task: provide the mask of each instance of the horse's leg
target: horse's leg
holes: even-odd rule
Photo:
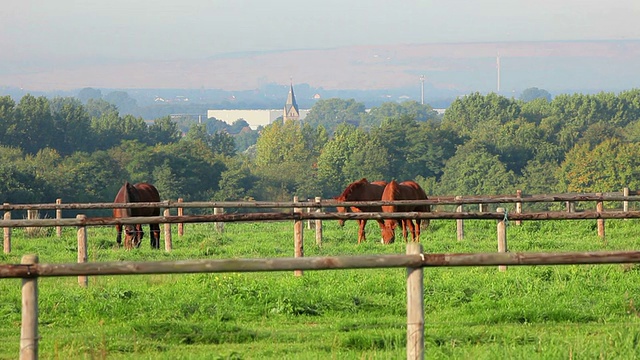
[[[409,219],[406,220],[408,229],[409,230],[411,234],[412,242],[415,242],[416,240],[416,233],[414,225],[413,220]],[[405,238],[405,242],[407,242],[407,240],[409,239]]]
[[[137,234],[139,234],[139,237],[138,240],[140,244],[144,237],[144,235],[143,224],[137,224],[136,227]]]
[[[417,239],[414,241],[420,242],[421,224],[421,219],[416,219],[415,222],[416,223],[415,228],[415,232],[417,236]]]
[[[358,220],[359,227],[358,240],[358,244],[362,243],[362,242],[366,241],[366,236],[365,232],[366,224],[366,220]]]
[[[403,235],[403,238],[406,244],[407,241],[407,221],[412,221],[409,219],[403,219],[402,221],[401,219]]]
[[[116,227],[117,235],[116,240],[118,247],[121,246],[122,242],[122,226],[118,224],[114,227]]]
[[[377,219],[377,221],[379,225],[381,232],[381,240],[383,243],[382,238],[382,233],[384,229],[385,225],[383,220]]]
[[[155,249],[159,249],[160,247],[160,228],[159,224],[150,224],[150,238],[151,248]]]

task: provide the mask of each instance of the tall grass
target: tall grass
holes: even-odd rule
[[[405,269],[306,271],[303,277],[294,277],[292,272],[110,276],[90,276],[88,289],[79,288],[75,278],[43,278],[39,280],[39,308],[40,358],[51,359],[405,359],[406,325],[406,292]],[[637,358],[640,354],[640,267],[632,265],[586,265],[510,267],[502,274],[495,267],[425,268],[425,335],[426,359],[546,359]],[[227,223],[223,235],[207,224],[185,225],[185,236],[173,235],[173,252],[151,250],[146,240],[140,248],[132,251],[115,248],[115,229],[89,227],[89,261],[144,261],[219,258],[293,257],[293,227],[291,222],[265,223]],[[510,251],[584,251],[637,249],[639,221],[607,221],[607,243],[596,236],[595,220],[526,222],[507,227]],[[379,244],[380,231],[374,221],[367,226],[368,241],[357,246],[357,224],[349,221],[343,229],[332,222],[325,222],[322,247],[316,247],[312,231],[305,229],[305,256],[382,254],[405,253],[405,243]],[[465,240],[456,241],[455,221],[433,221],[422,237],[425,252],[490,252],[497,250],[495,221],[465,221]],[[43,263],[75,262],[76,258],[76,230],[67,228],[61,237],[27,237],[20,228],[13,231],[13,253],[0,255],[2,263],[18,263],[22,255],[35,252]],[[0,281],[0,359],[15,359],[19,353],[20,317],[20,279],[7,279]]]

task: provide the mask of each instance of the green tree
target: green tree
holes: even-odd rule
[[[251,171],[251,164],[248,158],[241,156],[237,156],[228,160],[226,164],[226,169],[221,174],[219,185],[219,189],[215,194],[213,200],[218,201],[234,201],[243,200],[250,201],[255,199],[256,194],[251,194],[254,188],[258,179]]]
[[[314,180],[309,177],[313,169],[314,160],[311,151],[307,148],[300,121],[288,120],[283,123],[275,122],[265,127],[256,144],[255,172],[261,179],[261,184],[265,195],[269,195],[273,199],[284,200],[297,193],[297,185],[305,181]]]
[[[365,132],[361,128],[357,128],[352,125],[342,124],[337,128],[333,137],[324,146],[317,162],[318,166],[317,176],[321,187],[322,196],[335,196],[342,192],[349,183],[364,178],[374,181],[388,178],[388,155],[385,147],[380,144],[378,139]]]
[[[479,93],[474,93],[464,97],[456,99],[445,112],[442,122],[443,129],[451,130],[466,138],[473,138],[479,133],[484,135],[493,133],[497,127],[519,117],[521,112],[519,104],[513,100],[511,100],[493,93],[486,95],[482,95]]]
[[[524,90],[521,94],[519,99],[525,102],[529,102],[538,99],[542,99],[550,102],[552,98],[551,94],[547,91],[543,89],[540,89],[536,87],[532,87]]]
[[[438,118],[437,117],[437,113],[428,105],[423,105],[415,101],[406,101],[401,103],[393,102],[387,102],[383,103],[378,107],[373,107],[364,117],[363,124],[360,124],[366,129],[371,129],[379,126],[386,120],[398,118],[405,116],[411,117],[418,122],[424,122]]]
[[[420,124],[415,130],[408,133],[406,139],[408,146],[406,150],[406,154],[407,160],[405,168],[405,177],[408,179],[415,179],[418,177],[439,179],[442,174],[446,160],[453,156],[460,141],[453,131],[444,130],[436,123],[432,121]]]
[[[72,98],[65,98],[57,97],[51,100],[51,107],[57,140],[52,145],[61,155],[65,156],[77,151],[93,151],[95,141],[93,138],[94,133],[91,130],[91,121],[88,113],[79,100]]]
[[[46,190],[46,183],[37,177],[32,163],[26,160],[22,150],[14,147],[0,146],[0,201],[10,203],[36,203],[45,198]]]
[[[193,124],[183,139],[190,142],[199,141],[207,145],[214,153],[226,156],[231,156],[235,155],[235,143],[233,137],[225,132],[218,132],[211,135],[207,132],[206,124]]]
[[[96,151],[92,153],[76,152],[62,159],[54,173],[57,175],[55,179],[50,180],[65,198],[69,198],[68,202],[107,202],[113,200],[117,192],[124,182],[120,179],[126,179],[126,173],[113,158],[112,159],[106,151]]]
[[[154,167],[152,177],[152,182],[156,187],[161,195],[161,199],[166,200],[176,200],[182,197],[185,192],[183,185],[179,178],[172,168],[168,159],[164,159],[166,160],[160,165]]]
[[[101,90],[88,87],[87,87],[80,90],[77,96],[78,100],[85,104],[91,99],[102,99],[102,94]]]
[[[508,170],[505,165],[500,160],[498,156],[492,154],[480,144],[468,143],[458,148],[455,155],[446,162],[444,170],[437,189],[438,194],[455,195],[507,194],[515,193],[515,189],[516,179],[514,173]]]
[[[45,97],[40,97],[36,98],[28,94],[22,97],[16,108],[14,118],[7,128],[7,144],[15,146],[20,148],[28,154],[35,154],[39,150],[51,146],[54,142],[56,138],[56,133],[49,102]]]
[[[16,104],[10,96],[2,96],[0,99],[0,144],[4,144],[7,145],[11,143],[11,139],[9,139],[8,134],[9,127],[14,124],[15,114],[15,108]]]
[[[181,187],[177,190],[165,189],[166,194],[184,192],[179,195],[187,201],[198,200],[210,200],[219,189],[221,174],[226,168],[220,154],[215,154],[209,146],[201,141],[181,141],[177,143],[154,146],[152,156],[149,160],[149,166],[161,167],[162,172],[156,174],[166,176],[162,180],[169,184],[177,180]]]
[[[135,99],[131,98],[127,92],[123,91],[113,91],[104,96],[103,99],[108,102],[116,106],[120,113],[126,114],[130,114],[137,109],[137,103]]]
[[[110,157],[117,163],[119,167],[125,170],[124,177],[117,179],[118,182],[128,181],[132,183],[141,182],[149,182],[153,177],[153,168],[160,166],[164,163],[159,160],[155,157],[156,148],[148,146],[137,140],[124,140],[118,145],[107,150]]]
[[[236,153],[241,153],[245,151],[250,147],[256,144],[259,136],[259,130],[252,130],[249,128],[245,128],[239,132],[234,138],[236,149]]]
[[[178,127],[176,123],[172,121],[170,116],[166,116],[154,120],[154,122],[148,129],[148,145],[167,144],[176,142],[180,140],[182,134]]]
[[[92,119],[96,118],[100,118],[106,115],[111,114],[115,114],[116,118],[118,115],[118,110],[116,106],[102,99],[97,99],[91,98],[86,101],[85,107],[87,111]]]
[[[558,170],[559,190],[565,192],[601,192],[621,189],[625,187],[640,188],[640,143],[623,143],[617,139],[610,139],[602,142],[591,149],[589,144],[576,145],[572,150],[568,152],[565,159]]]
[[[381,146],[385,149],[388,156],[386,176],[389,178],[394,178],[400,180],[412,179],[415,175],[408,165],[411,150],[414,144],[413,140],[418,140],[412,135],[419,131],[419,126],[415,119],[409,116],[403,116],[399,118],[388,119],[383,122],[380,127],[373,130],[371,134]]]
[[[313,127],[323,126],[329,134],[333,134],[338,125],[342,123],[348,123],[358,127],[362,118],[365,114],[365,105],[357,102],[353,99],[343,100],[345,99],[331,98],[333,99],[320,100],[313,106],[303,121]]]
[[[528,194],[546,194],[558,192],[558,181],[555,175],[559,165],[554,162],[543,162],[535,159],[530,161],[529,161],[522,171],[522,175],[518,180],[518,189],[519,189]],[[548,204],[540,203],[526,204],[528,209],[548,210]]]

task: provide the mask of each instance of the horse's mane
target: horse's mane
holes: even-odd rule
[[[341,195],[335,198],[337,200],[343,201],[348,198],[348,196],[352,193],[357,189],[365,185],[369,184],[368,180],[365,178],[363,178],[359,180],[348,185]]]

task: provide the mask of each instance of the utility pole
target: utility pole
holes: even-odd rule
[[[497,74],[497,93],[500,93],[500,57],[498,53],[496,58]]]
[[[425,77],[424,75],[420,75],[421,87],[421,104],[424,105],[424,85]]]

